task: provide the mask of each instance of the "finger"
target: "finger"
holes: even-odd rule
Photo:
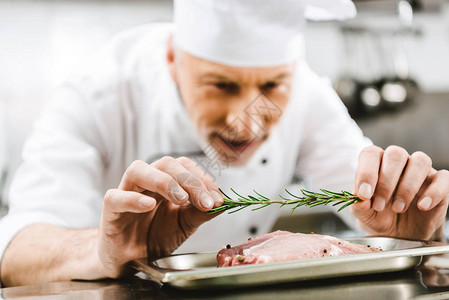
[[[449,193],[449,171],[445,170],[436,171],[432,170],[433,171],[431,184],[428,187],[424,192],[422,196],[418,202],[418,208],[424,211],[428,211],[431,210],[443,201],[447,201]]]
[[[188,194],[170,175],[142,161],[134,161],[126,171],[118,189],[138,192],[142,192],[146,190],[160,194],[161,196],[175,204],[180,205],[184,203],[188,200]]]
[[[351,205],[350,208],[350,212],[357,218],[357,222],[361,229],[366,230],[366,231],[370,232],[370,227],[372,223],[372,220],[375,220],[378,213],[376,211],[372,209],[368,209],[360,208],[355,205]]]
[[[185,207],[180,207],[181,213],[178,214],[179,218],[179,225],[186,238],[195,232],[198,228],[200,226],[204,223],[220,215],[221,213],[208,214],[197,209],[192,205]]]
[[[409,155],[406,150],[400,147],[396,146],[389,146],[385,151],[382,160],[377,186],[374,195],[373,208],[377,211],[383,211],[388,204],[393,195],[400,180],[401,176],[408,161]]]
[[[422,152],[416,152],[411,155],[409,159],[405,170],[403,176],[395,193],[394,199],[392,205],[393,211],[397,213],[401,213],[407,210],[410,204],[418,193],[420,188],[423,184],[426,178],[428,177],[432,167],[432,162],[429,156],[428,156]]]
[[[380,147],[374,146],[369,146],[362,150],[359,156],[358,165],[356,173],[355,188],[355,194],[364,201],[358,202],[355,204],[358,209],[366,210],[371,208],[371,198],[376,187],[378,179],[378,175],[380,166],[382,160],[382,156],[384,152]]]
[[[190,195],[189,200],[196,208],[202,211],[207,211],[214,207],[214,200],[208,190],[206,186],[198,176],[187,169],[177,160],[171,157],[165,157],[152,164],[157,168],[162,171],[168,174]]]
[[[152,210],[156,207],[156,203],[157,203],[155,199],[146,195],[137,192],[129,191],[125,191],[117,189],[110,189],[105,193],[103,205],[103,210],[107,213],[122,213],[126,212],[139,213],[144,213]]]
[[[186,157],[181,157],[176,160],[183,165],[187,169],[194,174],[199,177],[206,186],[208,190],[214,200],[214,207],[220,207],[223,203],[223,196],[215,182],[210,177],[207,173],[202,170],[195,162],[191,160]]]

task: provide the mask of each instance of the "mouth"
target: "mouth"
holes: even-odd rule
[[[241,153],[243,152],[254,144],[255,144],[256,141],[254,139],[250,140],[230,140],[225,138],[221,136],[218,136],[222,143],[226,145],[229,149],[235,151],[233,152]]]
[[[222,135],[218,134],[214,134],[208,139],[218,153],[213,153],[219,155],[218,159],[223,160],[226,164],[233,165],[237,166],[245,164],[252,156],[254,152],[258,149],[265,139],[261,138],[253,137],[250,139],[246,138],[234,139],[230,139]]]

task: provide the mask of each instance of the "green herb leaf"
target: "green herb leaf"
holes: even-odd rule
[[[337,206],[342,205],[338,210],[338,212],[347,207],[361,200],[356,196],[346,191],[339,193],[321,189],[321,193],[314,192],[303,189],[301,190],[302,196],[295,195],[287,190],[285,190],[287,194],[294,198],[287,198],[280,195],[278,196],[282,199],[277,200],[273,200],[260,194],[254,190],[255,196],[251,195],[245,197],[240,194],[231,188],[231,191],[237,196],[237,200],[234,200],[220,189],[221,192],[224,196],[224,202],[222,206],[211,209],[208,213],[211,214],[227,211],[230,213],[235,213],[251,205],[259,205],[259,207],[253,208],[253,211],[258,210],[273,204],[280,204],[281,207],[287,205],[295,205],[290,212],[292,213],[299,207],[304,206],[313,207],[332,203],[332,206]]]

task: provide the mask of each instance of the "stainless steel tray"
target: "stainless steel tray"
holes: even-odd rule
[[[174,255],[149,262],[144,258],[133,261],[132,267],[160,281],[180,288],[193,289],[209,287],[218,287],[260,285],[333,277],[398,271],[412,268],[421,262],[422,256],[449,252],[449,245],[444,243],[407,240],[384,237],[364,237],[362,238],[350,238],[345,240],[354,243],[379,248],[384,251],[369,253],[287,261],[271,263],[218,268],[216,260],[217,252],[207,253],[195,253]]]

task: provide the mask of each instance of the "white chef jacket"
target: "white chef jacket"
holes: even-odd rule
[[[74,228],[98,227],[105,190],[117,187],[125,170],[135,159],[146,160],[176,153],[185,154],[202,151],[195,128],[183,106],[175,84],[170,78],[165,57],[167,39],[171,29],[171,24],[150,24],[126,31],[118,35],[95,58],[57,89],[52,99],[36,123],[32,134],[24,146],[23,162],[16,173],[10,188],[9,201],[10,213],[0,221],[0,255],[17,232],[31,223],[45,223]],[[269,138],[244,167],[227,167],[217,170],[202,159],[195,160],[208,171],[220,188],[227,192],[232,187],[244,194],[252,194],[252,189],[270,197],[275,197],[296,177],[307,179],[309,189],[327,188],[333,190],[352,189],[358,153],[371,142],[363,135],[331,87],[310,70],[305,62],[300,62],[297,68],[291,99],[278,125],[273,129]],[[176,252],[205,251],[218,251],[223,245],[241,243],[251,236],[249,229],[255,227],[258,234],[269,231],[279,214],[279,208],[275,206],[256,211],[247,209],[235,214],[224,213],[205,224],[179,248]]]

